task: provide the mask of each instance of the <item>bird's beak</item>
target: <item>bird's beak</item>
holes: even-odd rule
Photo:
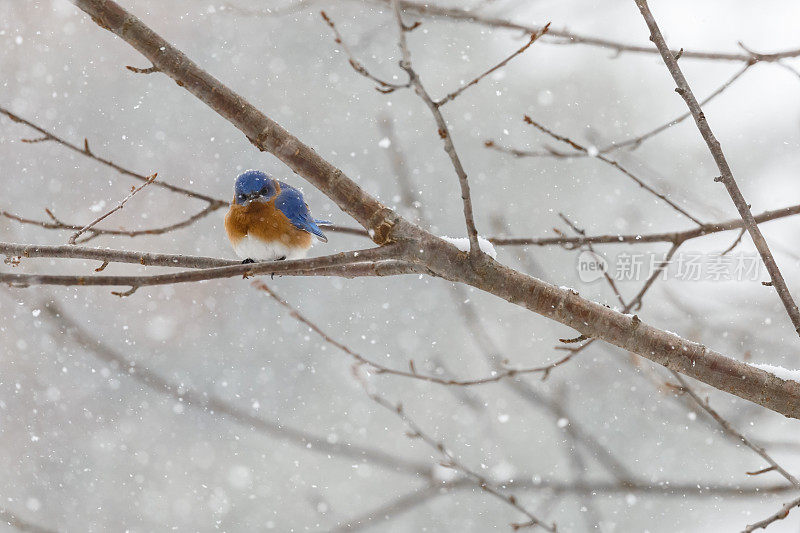
[[[257,199],[261,196],[260,195],[259,193],[252,193],[245,196],[245,200],[243,204],[243,205],[247,205],[249,203],[253,200]]]

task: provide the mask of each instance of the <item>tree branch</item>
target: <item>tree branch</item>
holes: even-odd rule
[[[401,419],[408,428],[407,437],[414,439],[420,439],[427,445],[438,452],[442,457],[444,461],[442,465],[456,470],[471,480],[482,490],[507,504],[523,514],[530,520],[523,525],[530,527],[539,526],[552,533],[556,533],[556,525],[543,522],[534,514],[518,502],[516,497],[506,493],[483,476],[464,464],[449,451],[443,442],[436,439],[423,430],[408,414],[401,404],[393,404],[380,395],[370,389],[369,385],[358,373],[358,366],[354,366],[353,375],[362,386],[367,396],[377,404],[391,412]]]
[[[759,229],[747,203],[736,182],[720,145],[713,133],[701,108],[679,66],[674,54],[670,51],[658,26],[649,8],[646,0],[635,0],[638,7],[651,33],[651,39],[658,49],[677,86],[676,92],[684,99],[711,154],[721,174],[715,181],[720,181],[724,184],[746,227],[768,271],[774,286],[794,326],[796,332],[800,335],[800,310],[794,301],[764,237]]]
[[[786,518],[791,510],[797,507],[800,507],[800,497],[787,503],[778,511],[769,517],[746,527],[743,531],[743,533],[751,533],[759,529],[765,529],[775,522]]]
[[[329,163],[278,124],[199,67],[184,54],[154,32],[139,19],[111,0],[74,0],[75,5],[91,16],[96,23],[117,35],[144,55],[156,67],[198,98],[244,133],[259,150],[268,151],[324,193],[368,230],[374,242],[384,244],[395,239],[396,226],[409,224],[362,189],[339,169]]]
[[[535,33],[542,30],[542,26],[517,23],[500,18],[483,15],[476,11],[459,8],[440,7],[435,5],[404,0],[400,0],[400,5],[402,9],[424,16],[471,22],[483,26],[501,28],[522,31],[526,33]],[[559,41],[548,40],[542,41],[552,44],[585,45],[609,49],[619,54],[624,53],[631,53],[652,54],[657,52],[652,47],[633,45],[616,41],[584,35],[564,29],[560,30],[551,28],[548,33],[550,38],[560,38]],[[671,50],[673,56],[682,53],[680,57],[694,59],[741,62],[777,62],[782,59],[800,56],[800,48],[772,53],[757,53],[746,50],[742,53],[711,52],[686,50]],[[378,0],[385,5],[393,0]]]
[[[645,234],[610,234],[593,236],[528,238],[524,237],[493,237],[488,239],[496,246],[525,246],[529,245],[542,246],[558,245],[575,247],[587,244],[635,244],[661,242],[680,243],[697,238],[721,232],[744,228],[745,223],[740,217],[726,221],[717,223],[707,223],[700,227],[683,231],[665,232]],[[754,216],[754,220],[759,224],[800,214],[800,204],[774,210],[770,210]]]
[[[131,192],[117,205],[88,224],[78,229],[75,233],[71,235],[68,241],[69,245],[75,245],[78,237],[115,212],[122,209],[127,202],[135,195],[148,185],[154,182],[158,174],[154,173],[141,185],[136,188],[132,188]]]
[[[406,259],[449,281],[466,283],[570,327],[587,337],[600,339],[643,356],[667,367],[790,417],[800,418],[800,383],[783,380],[767,372],[740,362],[669,332],[645,324],[636,317],[624,315],[597,303],[580,298],[574,291],[556,287],[508,268],[482,253],[469,258],[455,247],[413,225],[370,196],[332,165],[218,81],[200,69],[183,54],[111,0],[76,0],[76,4],[101,25],[117,34],[145,55],[155,65],[245,133],[258,148],[271,152],[327,195],[371,232],[374,241],[381,244],[396,240],[403,241]],[[277,267],[263,264],[250,267],[281,273]],[[182,280],[187,281],[198,272],[182,274]],[[291,268],[299,267],[287,261]]]
[[[770,465],[770,468],[758,473],[763,473],[770,470],[775,470],[794,486],[800,488],[800,481],[781,466],[761,447],[756,445],[752,442],[744,435],[735,429],[732,424],[720,415],[710,405],[708,399],[704,400],[691,388],[686,380],[679,374],[673,371],[672,374],[678,381],[681,385],[682,389],[693,399],[695,403],[713,418],[723,429],[726,432],[759,455]]]
[[[22,124],[41,133],[44,137],[40,141],[53,141],[73,151],[98,162],[122,174],[143,182],[147,181],[150,177],[143,174],[135,172],[120,165],[110,160],[96,155],[89,147],[88,139],[84,139],[84,146],[80,147],[67,141],[51,132],[13,113],[4,107],[0,107],[0,113],[6,116],[14,122]],[[216,208],[220,208],[228,205],[228,202],[221,200],[158,180],[154,185],[174,192],[205,201]]]
[[[464,214],[470,246],[470,254],[480,254],[481,252],[478,240],[478,234],[474,219],[471,194],[468,178],[457,152],[449,129],[437,103],[432,98],[426,90],[412,65],[410,53],[407,43],[406,33],[413,28],[404,24],[397,1],[393,0],[393,10],[399,33],[399,46],[402,56],[400,66],[409,75],[409,82],[415,92],[423,101],[431,112],[438,127],[438,134],[444,144],[444,149],[450,159],[459,181]]]
[[[202,267],[195,270],[169,274],[130,276],[107,276],[51,275],[0,273],[0,282],[19,287],[36,285],[85,286],[128,286],[135,290],[141,287],[201,281],[242,276],[246,277],[258,275],[297,275],[302,276],[335,275],[346,277],[355,277],[377,275],[391,275],[424,271],[418,266],[402,261],[391,262],[392,268],[385,270],[372,263],[397,259],[392,254],[397,250],[394,245],[341,253],[309,259],[261,262],[249,264],[238,263],[228,266]],[[118,260],[133,263],[138,255],[140,262],[148,262],[162,266],[174,266],[178,261],[194,265],[211,264],[219,260],[208,258],[189,258],[164,254],[149,254],[93,249],[80,249],[73,255],[59,247],[31,247],[16,244],[0,243],[0,250],[30,256],[78,257],[111,262]],[[365,262],[369,268],[364,268]]]
[[[525,51],[535,42],[541,37],[546,34],[549,29],[550,23],[548,23],[538,32],[530,34],[530,40],[517,50],[500,62],[482,73],[470,81],[435,102],[437,106],[440,107],[453,100],[467,89],[477,84],[484,78],[507,64],[513,59]]]
[[[408,461],[390,455],[380,450],[360,446],[345,442],[330,443],[327,439],[284,424],[275,422],[256,416],[247,410],[239,408],[212,394],[188,388],[184,385],[178,387],[170,383],[158,373],[141,364],[135,364],[133,360],[110,346],[95,338],[81,325],[72,318],[55,303],[51,301],[41,305],[49,319],[61,330],[101,360],[117,367],[122,374],[148,388],[192,407],[227,417],[231,420],[277,439],[288,441],[299,447],[313,452],[368,461],[391,470],[428,477],[429,468],[426,464]]]
[[[582,153],[592,156],[614,168],[632,180],[640,187],[665,203],[680,214],[688,218],[693,222],[702,227],[704,224],[698,219],[676,204],[672,201],[664,194],[659,192],[639,178],[616,161],[611,159],[600,153],[595,148],[595,153],[591,153],[588,148],[581,145],[569,138],[558,134],[547,128],[534,120],[529,116],[525,114],[524,121],[543,133],[561,142]]]

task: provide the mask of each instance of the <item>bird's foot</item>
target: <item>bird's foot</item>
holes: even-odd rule
[[[245,259],[244,259],[241,264],[248,264],[255,263],[255,261],[253,259],[249,258]]]
[[[278,258],[275,260],[278,261],[286,260],[287,258],[286,256],[282,256]],[[275,272],[271,273],[271,279],[274,280],[274,273]]]

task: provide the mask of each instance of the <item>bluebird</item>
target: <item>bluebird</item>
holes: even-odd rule
[[[312,236],[323,242],[328,242],[326,237],[318,226],[332,225],[330,222],[314,219],[299,190],[283,182],[273,179],[265,173],[257,170],[248,170],[237,177],[234,189],[234,197],[225,219],[225,229],[236,254],[247,263],[255,261],[265,261],[304,258],[312,245]]]

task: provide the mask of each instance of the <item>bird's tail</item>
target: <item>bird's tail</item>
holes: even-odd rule
[[[304,222],[301,227],[305,230],[317,237],[321,242],[327,243],[328,239],[327,238],[318,226],[319,221],[309,217]]]
[[[332,226],[333,224],[333,222],[325,220],[318,219],[314,219],[314,222],[319,226]]]

